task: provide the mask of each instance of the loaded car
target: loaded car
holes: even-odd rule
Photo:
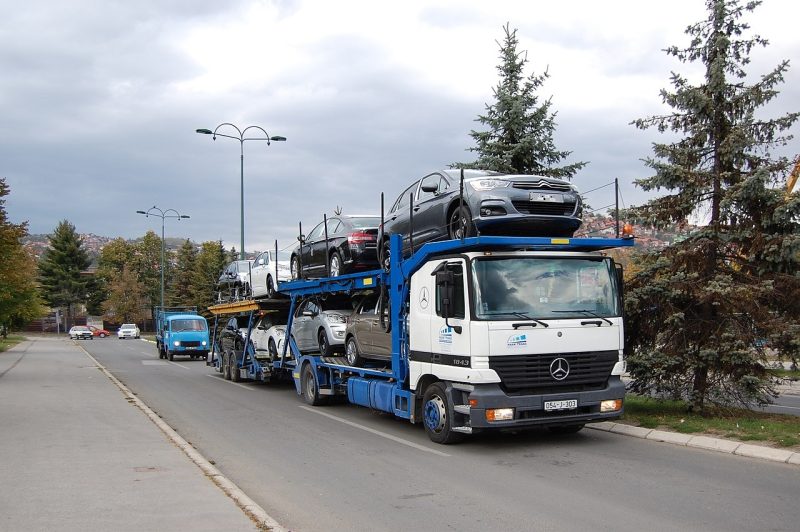
[[[365,359],[386,361],[391,359],[392,349],[390,332],[388,328],[389,318],[388,306],[381,304],[381,297],[376,293],[367,295],[360,299],[347,321],[345,336],[346,347],[345,356],[349,365],[354,366],[363,366]],[[381,321],[381,312],[384,316]]]
[[[288,309],[285,310],[272,310],[264,311],[264,314],[258,318],[250,333],[250,341],[255,350],[256,358],[268,357],[271,361],[279,359],[284,345],[286,326],[288,315]],[[247,331],[247,322],[246,321],[240,325],[239,334],[242,339],[246,337]],[[291,350],[287,350],[286,358],[292,358]]]
[[[93,326],[88,326],[88,327],[92,332],[93,336],[97,336],[101,338],[106,338],[104,337],[110,336],[111,333],[107,330]]]
[[[402,193],[393,204],[378,235],[378,247],[383,264],[388,264],[388,234],[402,234],[404,254],[411,250],[411,212],[413,208],[413,243],[415,247],[427,242],[473,236],[479,234],[501,236],[536,236],[571,237],[582,223],[582,200],[575,186],[564,180],[532,175],[512,175],[480,170],[464,170],[463,204],[460,198],[460,170],[444,170],[429,175],[415,182]]]
[[[86,326],[73,326],[69,331],[69,337],[76,340],[81,339],[93,339],[93,334],[91,330]]]
[[[250,277],[250,270],[253,262],[249,260],[237,260],[228,264],[219,277],[217,283],[218,296],[220,301],[237,300],[250,295],[250,288],[251,284]]]
[[[347,318],[352,313],[352,304],[349,299],[329,295],[327,298],[317,297],[306,298],[298,305],[293,318],[292,335],[300,352],[307,352],[319,351],[322,356],[331,356],[336,351],[342,350],[344,343]]]
[[[253,297],[267,297],[271,299],[276,297],[276,292],[277,282],[291,281],[290,264],[290,253],[283,251],[279,251],[276,258],[275,251],[265,251],[258,255],[254,260],[251,267],[250,277],[252,294]]]
[[[118,339],[124,339],[129,338],[138,339],[140,336],[140,331],[137,325],[132,323],[127,323],[121,325],[117,332]]]
[[[291,252],[291,279],[303,277],[326,277],[329,271],[331,277],[359,270],[377,268],[376,244],[380,217],[372,215],[339,215],[327,219],[327,242],[326,237],[326,225],[324,221],[320,223],[306,236],[301,235],[301,244]]]

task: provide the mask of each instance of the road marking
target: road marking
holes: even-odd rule
[[[329,418],[373,434],[419,450],[427,452],[444,457],[450,457],[451,455],[398,437],[339,417],[322,411],[317,409],[302,405],[298,405],[300,408]]]
[[[143,360],[140,362],[144,365],[167,365],[167,362],[166,362],[162,360]]]
[[[778,408],[791,409],[800,410],[800,407],[788,406],[783,405],[779,405],[773,404],[774,405],[769,405],[773,408]]]
[[[219,377],[216,375],[206,374],[207,377],[209,377],[217,379],[221,382],[223,382],[227,384],[229,384],[240,387],[249,391],[253,391],[255,389],[252,387],[241,384],[225,380],[223,378]]]
[[[188,370],[191,368],[184,366],[181,364],[170,361],[168,361],[168,363],[182,368]]]

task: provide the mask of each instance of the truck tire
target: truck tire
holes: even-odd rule
[[[223,377],[226,381],[231,379],[230,370],[230,357],[228,352],[224,352],[222,355],[221,364]]]
[[[304,400],[311,406],[319,406],[327,403],[327,397],[321,396],[319,393],[317,378],[311,364],[306,364],[303,368],[301,376],[301,387]]]
[[[351,336],[347,341],[346,346],[346,354],[345,354],[348,365],[356,367],[360,367],[364,363],[364,359],[360,354],[355,337]]]
[[[174,352],[172,351],[167,350],[167,353],[169,361],[173,361],[174,359]]]
[[[585,424],[580,424],[570,425],[556,426],[548,427],[548,431],[554,434],[565,435],[574,434],[580,431],[584,428]]]
[[[439,381],[430,385],[426,390],[423,397],[422,414],[423,424],[429,437],[433,442],[443,444],[449,444],[457,442],[463,439],[463,434],[452,431],[452,418],[449,413],[452,412],[452,406],[443,386]]]
[[[232,351],[230,355],[230,373],[232,382],[239,382],[242,380],[236,352]]]

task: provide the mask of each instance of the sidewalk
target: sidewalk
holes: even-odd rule
[[[0,355],[0,530],[157,530],[161,531],[184,530],[256,530],[255,524],[135,406],[129,403],[120,391],[83,351],[64,339],[34,337]]]

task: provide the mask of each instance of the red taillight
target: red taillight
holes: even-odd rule
[[[348,244],[361,244],[374,241],[377,239],[377,235],[363,232],[354,232],[348,234]]]

